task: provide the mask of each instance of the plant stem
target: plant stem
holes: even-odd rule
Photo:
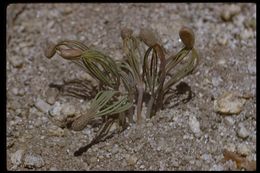
[[[137,123],[138,125],[141,124],[142,120],[141,114],[142,110],[142,106],[143,96],[144,90],[142,86],[141,87],[141,82],[138,86],[138,93],[137,108]]]

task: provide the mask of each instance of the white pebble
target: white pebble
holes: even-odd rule
[[[256,64],[251,62],[252,63],[248,63],[247,67],[248,65],[247,69],[248,67],[248,72],[253,75],[257,74],[256,73]]]
[[[250,135],[248,131],[244,126],[245,125],[240,125],[240,127],[237,133],[238,133],[238,136],[244,139],[248,137]]]
[[[18,88],[12,88],[12,92],[14,95],[18,95]]]
[[[11,161],[14,166],[19,166],[22,162],[22,157],[24,153],[25,150],[20,150],[22,149],[18,150],[14,153],[12,154],[11,155]]]
[[[201,134],[200,125],[199,121],[197,120],[195,116],[190,116],[189,119],[189,125],[191,130],[196,136]]]
[[[222,114],[230,115],[231,114],[238,114],[242,111],[243,107],[244,103],[245,105],[246,100],[238,97],[236,94],[232,93],[224,93],[214,101],[214,111],[219,113]]]
[[[214,164],[210,169],[210,171],[223,171],[224,169],[222,165],[218,165]]]
[[[249,146],[245,144],[239,144],[237,147],[238,153],[244,156],[248,156],[251,152]]]
[[[49,109],[50,111],[51,106],[43,100],[39,98],[38,98],[35,104],[36,108],[38,108],[41,112],[48,113]]]
[[[60,114],[62,107],[60,103],[59,102],[55,102],[55,103],[50,110],[50,115],[52,116],[56,116],[60,115]]]
[[[228,116],[224,118],[224,122],[228,125],[230,126],[234,125],[235,122],[233,118],[229,116]]]
[[[213,77],[212,79],[212,83],[214,87],[216,87],[220,85],[221,83],[222,82],[223,82],[222,78],[219,76],[217,77]]]
[[[24,163],[24,167],[29,168],[39,168],[43,167],[45,163],[44,162],[44,161],[41,156],[28,154],[28,155],[25,156]]]

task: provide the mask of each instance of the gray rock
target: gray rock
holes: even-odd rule
[[[232,20],[233,17],[239,13],[240,13],[241,9],[241,7],[240,6],[235,4],[230,4],[232,5],[228,5],[224,6],[220,15],[220,16],[222,19],[222,20],[227,22]]]
[[[25,157],[24,162],[24,167],[29,168],[40,168],[44,166],[45,164],[45,163],[42,157],[38,155],[27,154]]]
[[[247,68],[248,68],[248,72],[253,75],[257,74],[256,73],[256,64],[251,62],[252,63],[248,63]]]
[[[54,104],[58,95],[58,93],[56,89],[54,88],[48,88],[47,92],[46,90],[47,101],[46,99],[47,103],[48,103],[52,105]]]
[[[189,119],[189,126],[192,132],[197,136],[201,134],[200,125],[200,124],[196,117],[194,116],[190,116]]]
[[[212,83],[214,87],[215,87],[219,86],[221,82],[223,82],[222,78],[219,76],[217,77],[213,77],[212,79]]]
[[[48,113],[49,109],[50,111],[51,106],[43,100],[39,98],[37,98],[35,105],[35,107],[39,109],[41,112]]]
[[[223,166],[218,164],[214,164],[210,169],[210,171],[223,171],[224,169],[224,167]]]
[[[22,162],[22,158],[25,151],[25,150],[20,149],[15,152],[16,153],[11,154],[11,161],[14,166],[19,166]]]
[[[50,110],[51,111],[49,111],[51,116],[56,117],[54,116],[59,116],[61,113],[62,107],[60,103],[59,102],[55,102],[55,103]]]
[[[12,88],[11,90],[14,95],[18,95],[18,88],[14,88],[16,87]]]
[[[249,146],[245,144],[239,144],[237,147],[237,149],[238,153],[244,156],[248,156],[251,152]]]
[[[239,137],[244,139],[248,137],[250,135],[248,131],[244,126],[243,124],[238,125],[240,126],[237,132],[237,133]]]
[[[224,122],[229,126],[230,126],[234,125],[235,121],[232,117],[228,116],[224,118]]]

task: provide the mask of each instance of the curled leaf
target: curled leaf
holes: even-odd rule
[[[63,59],[71,60],[75,60],[79,59],[82,54],[82,51],[77,49],[60,49],[59,51],[61,52],[59,53],[61,57],[65,58]]]
[[[81,116],[72,123],[71,128],[72,129],[76,131],[78,131],[84,129],[89,122],[93,119],[97,117],[99,117],[107,115],[112,115],[123,112],[131,108],[132,107],[132,103],[128,100],[127,96],[121,95],[121,93],[117,91],[100,91],[95,97],[92,101],[90,108],[87,113]]]
[[[132,29],[127,28],[123,28],[121,31],[121,37],[124,41],[124,39],[130,37],[132,35],[133,31]]]
[[[54,55],[56,52],[56,45],[52,42],[48,42],[45,50],[44,51],[44,56],[48,58],[49,59],[51,59]]]
[[[150,30],[146,28],[142,28],[140,31],[140,32],[139,36],[142,41],[149,47],[154,46],[157,42],[158,44],[158,40],[156,38],[154,33]]]
[[[180,29],[179,34],[179,35],[182,41],[186,47],[186,48],[191,49],[193,48],[195,41],[195,36],[193,30],[191,28],[184,26]]]

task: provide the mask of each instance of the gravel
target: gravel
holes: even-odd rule
[[[238,170],[236,162],[232,160],[223,160],[223,149],[241,154],[245,159],[256,161],[256,4],[250,3],[223,4],[199,3],[163,3],[135,4],[131,3],[117,4],[113,3],[105,4],[48,4],[13,4],[7,7],[7,60],[6,64],[7,78],[7,114],[6,118],[7,126],[7,170],[22,171],[34,170],[38,171],[57,170],[61,171],[100,170],[164,170],[168,171],[205,170]],[[181,49],[183,45],[179,40],[178,32],[182,25],[190,26],[196,35],[195,46],[201,58],[199,66],[195,73],[181,80],[192,92],[192,97],[186,101],[187,93],[181,93],[152,118],[145,121],[139,126],[132,124],[123,132],[93,146],[81,156],[77,157],[73,156],[74,151],[88,144],[97,133],[98,127],[90,125],[82,131],[72,131],[64,127],[64,121],[68,117],[73,117],[85,112],[89,107],[90,101],[62,95],[58,90],[48,86],[52,83],[56,84],[75,79],[90,79],[90,76],[74,64],[55,56],[51,60],[43,57],[43,48],[47,40],[55,42],[64,39],[81,40],[87,45],[108,53],[112,58],[119,59],[123,57],[122,44],[120,37],[120,30],[124,27],[131,27],[137,34],[141,28],[149,27],[157,33],[169,54],[174,53]],[[252,97],[245,98],[243,93],[252,93]],[[172,88],[184,88],[179,83]]]
[[[51,106],[43,100],[39,98],[37,99],[35,104],[36,108],[38,108],[41,112],[48,113],[49,109],[50,111]]]
[[[42,157],[38,155],[35,155],[27,154],[24,159],[24,167],[31,169],[34,168],[39,168],[43,167],[45,163]]]

